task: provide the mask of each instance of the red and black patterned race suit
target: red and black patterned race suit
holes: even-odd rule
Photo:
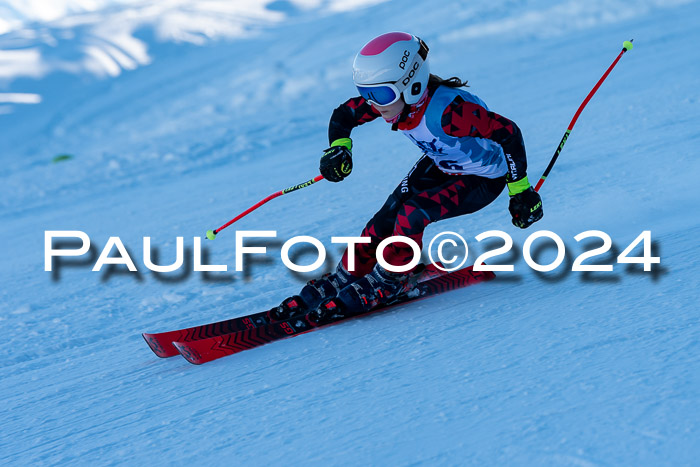
[[[395,235],[410,237],[421,246],[423,232],[427,225],[433,222],[475,212],[486,206],[498,197],[507,182],[517,181],[526,176],[527,162],[521,131],[514,122],[481,106],[458,97],[447,106],[442,114],[440,126],[448,136],[486,138],[496,142],[502,147],[506,159],[507,171],[503,176],[491,178],[470,174],[447,174],[440,169],[431,158],[425,155],[420,159],[365,227],[361,235],[372,238],[372,243],[356,245],[354,276],[359,277],[370,272],[376,261],[376,247],[383,238]],[[329,127],[329,141],[350,137],[353,128],[377,118],[381,115],[360,96],[349,100],[333,111]],[[406,109],[392,126],[393,130],[411,130],[419,124],[436,88],[431,87],[426,100]],[[395,265],[407,264],[413,256],[413,250],[406,244],[394,243],[384,251],[384,259]],[[343,257],[343,266],[348,267],[347,250]]]
[[[472,137],[489,139],[499,144],[502,148],[507,161],[508,172],[506,176],[508,183],[518,181],[526,176],[527,162],[525,147],[521,131],[514,121],[458,97],[443,111],[440,124],[445,134],[456,137]],[[382,115],[360,96],[350,99],[335,109],[329,123],[329,143],[344,138],[349,138],[354,128],[368,122],[372,121]],[[417,126],[422,118],[430,98],[437,88],[429,87],[427,100],[411,107],[407,106],[397,122],[392,125],[392,130],[408,130]]]
[[[372,238],[370,244],[358,244],[355,249],[355,270],[352,274],[359,277],[370,272],[376,261],[376,248],[381,240],[390,236],[399,235],[411,238],[422,247],[423,232],[427,225],[433,222],[475,212],[481,209],[496,199],[505,186],[505,177],[493,179],[471,175],[454,176],[446,174],[437,168],[433,161],[427,156],[423,156],[391,194],[381,208],[366,225],[360,236]],[[384,259],[394,265],[405,265],[413,258],[413,250],[405,243],[395,242],[384,250]],[[346,250],[342,260],[344,267],[348,267]]]

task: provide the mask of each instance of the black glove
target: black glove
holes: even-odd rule
[[[509,209],[512,216],[512,224],[520,228],[525,229],[543,217],[542,201],[540,195],[530,186],[521,192],[511,196],[510,200]]]
[[[325,150],[320,160],[320,172],[326,180],[333,182],[340,182],[352,172],[352,157],[350,149],[342,145],[336,145]]]

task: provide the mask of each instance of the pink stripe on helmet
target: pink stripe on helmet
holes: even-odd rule
[[[391,32],[378,36],[369,42],[361,49],[360,54],[366,56],[377,55],[383,52],[390,46],[399,41],[408,41],[412,40],[412,36],[410,34],[402,32]]]

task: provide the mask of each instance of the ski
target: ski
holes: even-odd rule
[[[279,340],[308,332],[359,316],[364,316],[418,299],[424,298],[492,279],[496,276],[493,272],[476,272],[470,267],[444,274],[419,283],[408,293],[399,297],[393,302],[376,308],[364,314],[341,319],[318,326],[310,322],[304,314],[284,321],[276,322],[235,332],[197,340],[172,342],[181,355],[191,363],[199,365],[210,361]]]
[[[164,358],[171,357],[179,354],[178,350],[171,344],[176,341],[183,342],[188,342],[196,340],[209,338],[220,335],[237,332],[252,328],[269,324],[268,310],[239,317],[178,330],[159,333],[143,333],[142,335],[146,342],[154,353],[159,357]]]
[[[171,357],[179,354],[178,350],[173,346],[172,342],[188,342],[210,338],[221,335],[234,333],[267,325],[271,322],[268,310],[221,321],[192,327],[159,333],[142,333],[143,337],[151,349],[158,357],[165,358]],[[430,263],[419,275],[418,283],[447,274]]]

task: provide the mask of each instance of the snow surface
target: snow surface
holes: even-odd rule
[[[0,350],[1,374],[0,462],[7,465],[152,463],[323,464],[697,465],[700,454],[700,350],[698,324],[700,125],[699,2],[647,0],[436,2],[409,1],[113,2],[1,2],[0,75],[0,230],[2,249],[0,320],[5,337]],[[635,50],[625,55],[581,117],[543,190],[545,219],[523,232],[510,226],[506,194],[480,213],[430,226],[426,238],[446,229],[461,232],[478,251],[474,236],[491,228],[509,232],[519,247],[533,230],[548,229],[563,237],[573,258],[582,251],[572,237],[591,228],[609,233],[618,253],[644,230],[650,230],[662,263],[649,273],[617,264],[613,273],[532,273],[521,259],[497,280],[194,367],[179,357],[163,361],[154,356],[139,335],[218,320],[269,307],[300,288],[305,278],[289,273],[278,258],[281,240],[311,234],[327,243],[330,267],[341,255],[330,236],[356,234],[418,157],[416,148],[379,121],[354,131],[355,172],[343,184],[320,183],[272,202],[239,223],[239,230],[277,229],[280,241],[270,245],[269,263],[252,265],[249,280],[234,271],[233,230],[206,244],[210,262],[230,265],[228,274],[161,276],[146,271],[142,258],[142,237],[150,236],[163,264],[173,261],[176,236],[185,236],[185,245],[272,192],[315,176],[331,110],[352,94],[351,59],[365,40],[388,30],[409,30],[430,44],[432,69],[438,74],[463,76],[492,109],[517,121],[526,138],[532,180],[540,175],[579,103],[619,51],[622,41],[634,37]],[[44,230],[81,230],[91,235],[94,257],[75,260],[55,273],[44,272]],[[141,273],[90,271],[109,236],[121,237]],[[52,164],[60,153],[73,158]]]

